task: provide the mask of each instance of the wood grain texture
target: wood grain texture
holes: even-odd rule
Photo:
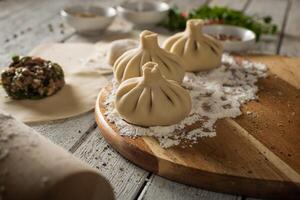
[[[10,1],[1,1],[0,4],[1,11],[4,9],[10,9],[13,13],[3,19],[1,17],[0,20],[1,28],[9,27],[6,29],[2,29],[0,33],[6,36],[1,39],[11,38],[7,41],[1,40],[0,59],[0,64],[3,68],[9,61],[12,54],[25,54],[31,50],[35,46],[43,42],[56,42],[64,40],[67,37],[74,33],[73,29],[64,24],[64,35],[59,31],[59,27],[63,23],[61,19],[57,14],[63,2],[61,0],[61,4],[51,5],[51,1],[38,1],[38,2],[30,0],[23,1],[17,0]],[[78,143],[81,139],[95,123],[91,111],[89,114],[83,115],[65,120],[59,120],[48,123],[28,124],[56,143],[68,150],[72,150],[73,146]],[[20,23],[23,21],[22,26],[10,26],[15,23],[17,19]],[[48,25],[51,24],[54,26],[54,32],[49,31]],[[49,20],[41,24],[41,20],[45,20],[45,16]],[[15,39],[12,34],[19,33]],[[33,16],[29,13],[33,13],[32,9],[36,9]],[[23,34],[19,34],[20,30],[25,32]],[[26,28],[31,27],[30,31]],[[36,17],[40,15],[44,16],[42,17]],[[31,5],[35,3],[35,7]],[[27,18],[31,20],[23,20]],[[48,9],[47,7],[52,7]]]
[[[49,23],[43,23],[37,26],[32,28],[30,32],[19,37],[15,38],[7,43],[4,44],[0,50],[0,66],[4,66],[8,64],[11,56],[17,54],[21,55],[25,55],[32,49],[36,46],[42,43],[56,42],[61,41],[71,36],[75,31],[67,25],[63,23],[63,22],[59,15],[54,17],[47,22]],[[48,27],[48,24],[52,24],[56,31],[51,32]],[[60,24],[64,24],[63,32],[61,32],[59,28]]]
[[[65,120],[60,120],[45,124],[43,123],[33,126],[38,130],[47,135],[49,138],[73,152],[76,151],[75,155],[79,157],[98,169],[108,178],[113,185],[117,199],[132,199],[143,185],[145,178],[149,173],[137,167],[125,160],[115,152],[111,150],[105,151],[105,153],[100,150],[109,148],[106,141],[96,139],[92,141],[90,141],[95,133],[90,132],[95,129],[94,123],[95,123],[91,116],[91,112],[90,112],[81,116]],[[102,36],[91,37],[89,38],[75,35],[65,42],[94,42],[99,40]],[[93,157],[92,149],[98,157]],[[106,166],[104,171],[102,164],[108,165]],[[49,39],[55,39],[50,36]],[[99,160],[102,159],[103,163]],[[91,145],[92,142],[95,145]],[[118,168],[118,171],[114,170]],[[106,159],[105,157],[110,157]]]
[[[64,41],[74,34],[74,30],[69,28],[65,23],[66,29],[65,34],[61,34],[58,28],[60,23],[62,22],[58,15],[59,7],[56,0],[54,1],[43,0],[39,1],[31,0],[4,0],[0,2],[0,17],[1,27],[9,27],[1,30],[0,44],[1,44],[0,52],[1,56],[0,61],[1,66],[6,63],[11,55],[17,53],[26,53],[35,46],[42,42],[49,42]],[[59,144],[63,145],[67,149],[76,149],[72,148],[75,144],[79,145],[83,142],[81,148],[88,144],[81,139],[88,139],[90,135],[84,136],[88,129],[85,123],[92,124],[94,120],[89,121],[92,114],[87,114],[90,116],[84,116],[53,122],[48,125],[48,123],[39,124],[35,127]],[[166,179],[158,178],[148,186],[149,191],[146,195],[150,195],[151,191],[156,192],[150,188],[162,183],[165,187],[159,191],[165,198],[180,196],[184,199],[193,198],[203,191],[209,199],[222,198],[222,194],[218,194],[212,193],[198,189],[190,189],[190,187],[170,181],[162,181]],[[284,39],[283,48],[280,53],[300,56],[299,49],[300,40],[290,37],[288,33]],[[288,20],[287,31],[296,36],[299,35],[297,30],[299,18],[298,11],[299,4],[296,0],[293,4]],[[94,42],[98,41],[102,37],[88,38],[75,35],[75,37],[71,37],[71,41],[81,41]],[[217,1],[221,3],[229,2],[231,7],[238,8],[237,4],[243,0],[232,1]],[[124,188],[127,183],[121,180],[122,184],[115,184],[116,190],[123,190],[117,188]],[[133,197],[138,191],[136,190],[127,190],[127,196]],[[54,33],[50,32],[47,25],[53,23],[55,29]],[[118,4],[117,1],[106,0],[101,2],[107,4]],[[107,169],[109,173],[117,173],[112,169]],[[33,2],[38,6],[32,7],[29,5]],[[19,36],[16,38],[12,37],[15,32]],[[124,165],[130,169],[134,165]],[[78,134],[78,130],[82,130],[82,135]],[[266,8],[272,9],[272,6],[268,5]],[[137,179],[132,177],[132,183]],[[33,31],[26,31],[30,27]],[[102,148],[102,143],[97,147]],[[161,199],[157,194],[156,199]],[[138,183],[139,187],[143,180]],[[47,6],[52,7],[47,10]],[[43,9],[33,9],[38,7]],[[21,36],[21,31],[25,31]],[[178,192],[182,190],[187,192]],[[5,39],[9,39],[8,43]],[[264,52],[264,48],[260,51]],[[58,130],[55,129],[57,125]]]
[[[74,30],[64,23],[58,15],[59,6],[58,4],[57,9],[54,13],[52,9],[42,9],[34,15],[44,13],[46,16],[57,15],[43,23],[38,22],[38,17],[30,17],[31,20],[36,20],[36,22],[30,22],[24,24],[23,27],[30,26],[31,31],[17,37],[4,44],[1,49],[1,63],[5,63],[8,62],[10,55],[16,53],[21,54],[25,54],[32,48],[38,44],[45,42],[51,42],[62,41],[71,36],[74,32]],[[95,126],[94,116],[90,111],[89,113],[76,117],[64,120],[60,120],[48,123],[30,124],[31,126],[56,143],[71,151],[75,151],[86,139],[89,135],[91,130],[94,130]],[[110,162],[116,166],[122,166],[123,174],[120,170],[118,177],[113,168],[107,167],[107,174],[111,174],[111,179],[114,179],[113,183],[117,192],[118,196],[123,197],[126,199],[134,197],[137,192],[142,185],[144,181],[143,177],[149,173],[130,164],[121,157],[122,161],[117,162],[117,158],[110,160]],[[82,41],[86,38],[78,37],[72,37],[70,41],[77,42]],[[103,142],[96,145],[99,149],[104,148],[107,146],[106,142]],[[28,13],[20,13],[18,17],[11,19],[12,24],[16,20],[24,17],[20,17]],[[62,22],[64,25],[64,33],[62,34],[59,27]],[[50,31],[48,25],[50,24],[53,26],[54,30],[53,32]],[[28,10],[25,12],[32,12],[32,10]],[[47,1],[49,6],[51,2]],[[19,27],[21,31],[24,29]],[[7,31],[5,35],[9,35]],[[114,156],[118,156],[115,152]],[[123,176],[125,172],[127,176]]]
[[[254,52],[275,54],[277,51],[278,46],[280,39],[280,33],[282,30],[282,26],[284,21],[284,17],[288,3],[288,1],[276,0],[252,0],[246,10],[245,9],[246,14],[253,15],[257,15],[261,17],[264,16],[268,16],[268,15],[272,17],[274,23],[277,25],[278,29],[278,34],[272,36],[268,35],[263,35],[260,42],[255,44],[254,51],[253,49]]]
[[[17,17],[10,16],[5,23],[7,25],[21,19],[29,17],[31,21],[27,23],[26,22],[20,27],[18,27],[13,31],[17,33],[21,31],[25,28],[30,27],[30,31],[26,31],[22,34],[15,38],[13,37],[8,29],[2,32],[5,37],[3,39],[10,38],[9,42],[3,41],[3,45],[0,51],[0,62],[2,66],[9,62],[9,59],[12,54],[25,54],[31,50],[36,45],[47,42],[57,42],[61,41],[72,42],[95,42],[102,38],[101,36],[97,37],[84,37],[76,35],[72,36],[74,34],[74,30],[65,23],[63,21],[58,14],[60,7],[63,3],[56,5],[49,5],[53,8],[47,9],[45,8],[52,2],[48,1],[44,1],[43,4],[42,9],[37,9],[34,15],[43,15],[48,17],[47,19],[43,18],[33,17],[27,14],[32,11],[32,9],[28,9],[19,13]],[[94,114],[90,112],[80,116],[64,120],[60,120],[47,123],[29,124],[31,126],[56,143],[62,146],[66,149],[72,152],[76,151],[80,145],[81,149],[90,144],[85,142],[89,137],[91,133],[95,128]],[[115,190],[119,198],[131,199],[134,198],[143,184],[148,172],[138,168],[121,158],[123,160],[118,162],[117,159],[110,159],[111,164],[122,167],[126,176],[120,171],[119,175],[117,176],[113,168],[107,167],[106,173],[111,175],[111,179],[117,178],[114,183]],[[96,145],[99,149],[106,148],[107,144],[104,140]],[[49,31],[49,24],[53,26],[53,31]],[[60,28],[61,24],[63,24],[64,28]],[[107,1],[106,4],[114,2]]]
[[[114,192],[117,199],[133,199],[136,195],[139,190],[142,186],[148,174],[145,170],[139,168],[126,160],[108,145],[107,143],[99,133],[99,130],[96,129],[82,145],[77,150],[74,155],[94,167],[98,169],[101,174],[111,183],[114,189]]]
[[[286,27],[284,33],[284,35],[280,51],[280,54],[282,54],[290,56],[300,56],[300,11],[299,13],[300,5],[300,1],[296,0],[292,1],[291,6],[287,19]]]
[[[103,113],[105,113],[105,107],[102,103],[109,92],[109,87],[105,88],[99,96],[96,106],[96,119],[102,134],[110,144],[120,152],[123,156],[146,169],[169,179],[206,189],[215,191],[259,197],[277,198],[280,197],[295,199],[300,195],[300,175],[299,161],[298,157],[300,153],[299,143],[300,117],[299,115],[294,115],[292,124],[286,115],[291,115],[291,111],[284,107],[288,99],[291,108],[296,109],[295,113],[300,113],[298,109],[300,107],[299,90],[287,83],[280,82],[281,73],[276,80],[272,79],[273,75],[266,79],[260,81],[258,86],[263,88],[259,93],[260,101],[252,101],[242,107],[243,113],[250,112],[254,114],[252,115],[245,114],[234,120],[228,119],[221,120],[217,122],[217,137],[204,139],[199,139],[198,143],[191,148],[185,148],[175,147],[168,149],[162,149],[154,138],[148,137],[141,137],[134,139],[120,136],[117,132],[117,128],[112,124],[107,122]],[[296,62],[291,58],[284,58],[277,56],[267,56],[267,59],[275,60],[274,64],[268,65],[271,73],[275,65],[278,67],[286,67],[279,61],[282,59],[286,62]],[[272,96],[277,95],[278,89],[271,90],[279,86],[286,88],[282,95],[286,99],[275,104]],[[280,123],[288,130],[284,136],[280,136],[280,129],[272,128]],[[278,108],[286,118],[276,118],[273,114]],[[252,60],[264,62],[264,56],[258,56],[257,60],[255,56],[248,56]],[[258,113],[258,109],[261,117],[252,117]],[[288,151],[293,157],[293,159],[288,158]],[[279,155],[273,147],[283,153]],[[289,73],[294,72],[290,70],[298,68],[288,68]],[[257,134],[256,130],[264,130],[265,130]],[[259,124],[259,120],[263,122],[260,128]],[[256,104],[251,108],[249,104]],[[292,75],[288,78],[294,78]],[[270,109],[271,113],[266,111]]]
[[[52,24],[57,29],[62,22],[61,17],[57,16],[48,21],[48,23],[44,24],[40,24],[36,26],[31,26],[31,31],[12,40],[3,45],[0,51],[0,62],[2,66],[9,61],[10,56],[14,54],[19,54],[24,55],[28,52],[35,46],[41,43],[46,42],[57,42],[63,40],[68,37],[75,31],[66,25],[64,29],[64,34],[57,30],[51,33],[48,28],[48,24]],[[91,113],[66,120],[60,120],[48,123],[41,123],[29,124],[34,128],[51,139],[51,140],[69,150],[70,150],[95,122],[94,121]]]
[[[75,117],[63,120],[59,120],[53,121],[46,123],[35,123],[29,124],[29,125],[40,133],[45,136],[51,140],[55,143],[63,147],[68,150],[72,150],[72,148],[75,144],[79,142],[80,138],[84,138],[85,134],[89,134],[89,130],[92,126],[93,128],[95,123],[93,114],[91,110],[91,112]]]
[[[0,21],[2,20],[6,20],[12,16],[14,14],[12,13],[17,13],[23,10],[28,9],[30,5],[34,3],[34,0],[28,0],[24,1],[20,0],[15,0],[5,1],[3,0],[1,1],[0,2],[1,11],[0,16]]]
[[[205,200],[241,200],[241,197],[220,193],[217,193],[209,191],[202,190],[198,188],[193,187],[189,187],[185,185],[179,183],[173,182],[164,178],[157,176],[152,176],[154,177],[150,179],[145,187],[145,192],[141,195],[143,200],[154,200],[152,199],[161,200],[165,199],[180,200],[187,200],[185,199],[194,200],[200,200],[198,199]]]
[[[265,61],[271,71],[275,75],[271,75],[266,79],[260,80],[259,85],[262,88],[258,94],[260,98],[258,102],[250,102],[243,107],[244,111],[248,111],[254,113],[254,115],[248,116],[242,116],[235,121],[246,130],[251,133],[257,139],[287,164],[290,166],[299,174],[300,170],[300,140],[299,136],[300,124],[300,75],[299,71],[300,67],[300,58],[290,59],[292,58],[269,56],[265,58],[261,57],[256,58],[249,56],[249,59],[259,62]],[[297,175],[292,175],[292,178],[297,178]]]
[[[230,125],[234,127],[243,137],[247,138],[248,142],[255,146],[258,151],[262,154],[263,154],[265,158],[271,162],[274,166],[276,168],[285,176],[294,183],[299,186],[300,178],[300,176],[298,172],[293,169],[293,165],[291,165],[291,166],[281,159],[274,153],[258,140],[254,137],[241,126],[238,123],[231,119],[226,119],[226,122]]]
[[[151,199],[152,197],[156,199],[172,199],[176,198],[181,199],[190,199],[202,197],[204,196],[210,199],[219,199],[223,198],[228,199],[236,199],[241,197],[225,195],[216,195],[216,193],[200,189],[192,189],[188,186],[169,181],[154,174],[150,177],[156,181],[147,183],[147,186],[139,196],[139,199],[142,199],[146,193],[145,199]],[[227,6],[234,9],[243,10],[247,7],[248,0],[237,0],[233,1],[229,0],[214,0],[206,2],[211,6]],[[164,187],[160,189],[159,194],[155,192],[157,192],[157,185],[164,185]],[[189,191],[187,192],[177,192],[179,191]],[[206,195],[200,195],[204,193]]]
[[[1,32],[0,33],[0,37],[6,37],[5,39],[9,38],[13,39],[15,35],[20,36],[22,31],[26,32],[27,29],[36,27],[37,25],[44,24],[48,26],[50,22],[49,22],[51,18],[58,15],[60,9],[66,4],[67,0],[50,0],[52,1],[44,0],[35,1],[26,3],[23,4],[27,5],[22,9],[16,11],[12,13],[0,21]],[[20,4],[20,0],[18,3]]]

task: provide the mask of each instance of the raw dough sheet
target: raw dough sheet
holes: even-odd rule
[[[89,65],[85,65],[84,62],[98,53],[97,46],[93,44],[73,43],[68,43],[62,44],[56,43],[58,44],[42,44],[31,51],[29,55],[42,57],[44,59],[59,63],[64,68],[66,84],[63,89],[54,95],[40,100],[13,100],[7,97],[5,92],[1,87],[0,94],[0,110],[3,110],[11,114],[23,122],[35,122],[62,119],[78,115],[84,113],[93,109],[98,94],[102,87],[106,85],[110,77],[98,73],[96,68]],[[105,62],[105,57],[97,54],[97,65]]]

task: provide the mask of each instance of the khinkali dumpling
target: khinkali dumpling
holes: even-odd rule
[[[184,76],[185,71],[181,61],[179,57],[166,51],[159,47],[158,42],[157,34],[147,30],[140,33],[140,45],[138,48],[130,50],[126,52],[119,57],[114,64],[113,68],[115,77],[118,82],[121,82],[130,78],[142,76],[142,66],[147,62],[152,61],[157,63],[159,69],[163,76],[170,80],[174,80],[181,83]]]
[[[202,33],[203,20],[198,19],[191,19],[187,21],[186,30],[183,32],[178,33],[172,36],[165,41],[163,47],[168,51],[177,55],[183,59],[186,71],[193,71],[197,72],[198,71],[211,69],[217,67],[221,64],[221,59],[223,51],[223,47],[221,43],[217,40],[210,36]]]
[[[121,83],[116,93],[115,106],[121,117],[130,123],[142,126],[159,126],[175,124],[185,118],[189,113],[191,109],[191,98],[188,92],[175,81],[165,79],[161,74],[158,65],[153,62],[147,62],[142,68],[142,77],[131,78]]]
[[[137,40],[131,39],[119,39],[121,40],[116,40],[112,42],[111,43],[108,52],[107,61],[110,65],[114,66],[113,65],[117,59],[119,57],[125,52],[131,49],[137,48],[139,44]]]

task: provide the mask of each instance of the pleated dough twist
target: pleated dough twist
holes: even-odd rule
[[[142,67],[143,73],[142,77],[131,78],[121,83],[116,93],[115,106],[121,117],[130,123],[142,126],[159,126],[175,124],[185,118],[189,113],[191,109],[191,98],[188,92],[175,81],[165,79],[161,74],[158,65],[152,62],[148,62]]]
[[[138,48],[127,51],[120,56],[115,62],[113,68],[115,79],[119,82],[125,81],[130,78],[142,76],[142,66],[147,62],[152,61],[157,63],[159,69],[163,76],[170,80],[174,80],[180,83],[182,82],[185,72],[182,62],[179,57],[160,48],[158,44],[157,34],[147,30],[140,33],[140,45]]]
[[[192,19],[187,21],[186,30],[183,32],[178,33],[170,37],[164,42],[163,47],[166,50],[177,55],[177,56],[181,57],[184,63],[185,70],[194,72],[211,69],[217,67],[221,64],[221,60],[223,51],[223,47],[221,43],[217,40],[210,36],[202,33],[203,21],[199,19]]]

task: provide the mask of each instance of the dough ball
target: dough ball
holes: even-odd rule
[[[182,82],[185,72],[182,61],[179,57],[160,48],[158,42],[157,34],[147,30],[140,33],[140,43],[139,47],[125,52],[125,53],[116,60],[113,67],[115,79],[119,82],[125,81],[130,78],[142,76],[142,67],[146,62],[152,61],[158,64],[157,66],[164,77],[171,80],[174,80],[180,83]]]
[[[182,32],[176,34],[167,39],[164,43],[163,48],[168,51],[175,54],[183,59],[184,64],[186,71],[196,72],[211,69],[220,66],[223,51],[223,47],[221,43],[217,40],[210,36],[202,33],[203,21],[199,19],[192,19],[187,21],[186,30]]]
[[[157,64],[153,62],[149,62],[142,66],[142,76],[140,77],[132,78],[122,82],[117,91],[115,102],[115,106],[120,116],[128,122],[136,125],[145,126],[162,126],[175,124],[184,119],[190,113],[191,107],[191,98],[188,92],[175,81],[166,79],[163,77]]]

